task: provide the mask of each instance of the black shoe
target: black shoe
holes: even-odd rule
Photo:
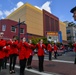
[[[26,68],[28,69],[32,69],[32,67],[30,66],[28,67]]]
[[[43,72],[45,70],[39,70],[39,72]]]

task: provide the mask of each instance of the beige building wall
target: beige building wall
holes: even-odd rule
[[[59,22],[60,31],[62,32],[62,40],[68,41],[67,40],[66,29],[66,24],[60,21]]]
[[[25,22],[27,25],[27,33],[34,34],[38,35],[43,36],[43,15],[42,11],[31,5],[27,3],[25,4],[19,8],[11,14],[5,18],[7,19],[11,19],[17,21],[19,21],[19,17],[20,19],[21,23],[23,21],[25,21]]]

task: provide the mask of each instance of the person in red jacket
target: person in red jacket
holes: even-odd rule
[[[4,53],[3,48],[6,44],[6,42],[7,41],[3,40],[3,37],[4,33],[2,32],[0,32],[0,72],[2,67],[3,67],[4,60],[3,62],[4,58]]]
[[[26,66],[26,62],[28,57],[27,51],[28,43],[26,42],[26,38],[24,37],[23,36],[22,41],[20,41],[19,45],[18,43],[19,53],[19,57],[20,69],[20,75],[24,75],[24,71]]]
[[[9,56],[10,64],[9,66],[10,74],[15,73],[15,66],[18,53],[18,47],[17,49],[18,41],[16,36],[13,36],[13,39],[8,42],[8,43],[10,46]]]
[[[4,66],[3,64],[4,69],[7,69],[7,66],[6,66],[9,56],[10,47],[6,42],[6,46],[3,47],[4,55],[5,55],[4,58]]]
[[[35,47],[32,43],[32,40],[29,40],[27,51],[28,56],[27,63],[27,68],[29,69],[33,68],[31,66],[33,55],[34,52],[33,51]]]
[[[48,42],[47,49],[49,52],[49,60],[53,59],[52,58],[52,44],[51,46],[50,42]]]
[[[44,50],[46,47],[43,43],[43,39],[40,39],[39,42],[36,47],[37,47],[38,51],[38,53],[36,54],[38,54],[39,66],[39,70],[40,72],[44,71],[43,68],[44,56]]]
[[[56,60],[57,58],[57,52],[58,48],[56,44],[54,42],[54,56]]]

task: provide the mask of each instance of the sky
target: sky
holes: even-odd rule
[[[16,10],[21,6],[27,2],[28,3],[32,5],[41,10],[44,9],[50,13],[58,17],[60,21],[61,19],[62,23],[64,21],[74,22],[72,15],[74,14],[70,13],[70,10],[74,7],[76,6],[76,0],[0,0],[0,19],[3,19],[14,11]]]

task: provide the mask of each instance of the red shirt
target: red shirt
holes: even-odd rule
[[[6,44],[6,41],[2,39],[0,41],[0,59],[3,59],[5,55],[4,54],[3,48]]]
[[[27,58],[27,51],[28,43],[26,42],[23,43],[22,41],[18,44],[19,52],[19,60],[21,60]]]
[[[9,46],[5,46],[5,48],[3,48],[5,56],[5,57],[9,57],[10,46],[9,48]]]
[[[54,51],[57,51],[58,49],[58,48],[55,44],[54,46]]]
[[[27,58],[29,58],[32,54],[33,56],[34,51],[33,53],[33,49],[36,47],[32,44],[28,44],[27,51]]]
[[[75,53],[76,51],[76,43],[73,44],[74,48]]]
[[[52,48],[51,44],[48,44],[47,46],[47,50],[51,52],[52,52]]]
[[[18,46],[18,41],[17,40],[13,42],[11,41],[8,42],[8,43],[10,46],[10,52],[8,53],[13,54],[17,54],[18,56],[18,49],[17,44]]]
[[[39,44],[41,43],[37,44],[38,52],[38,56],[43,56],[44,54],[44,48],[45,48],[47,47],[43,44],[41,45]]]

